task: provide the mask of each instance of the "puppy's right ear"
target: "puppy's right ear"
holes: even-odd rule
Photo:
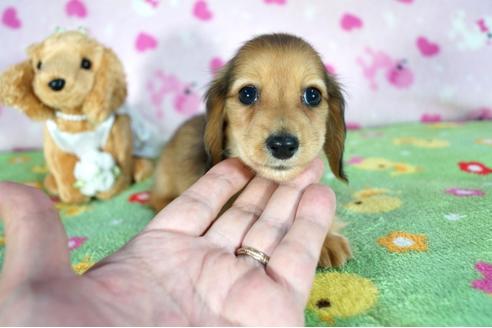
[[[224,159],[225,137],[224,128],[225,130],[225,101],[229,90],[230,78],[230,64],[227,64],[218,72],[216,77],[210,86],[206,94],[206,124],[204,136],[204,142],[206,151],[209,158],[209,163],[211,167]]]

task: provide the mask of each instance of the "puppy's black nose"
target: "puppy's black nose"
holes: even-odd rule
[[[63,89],[65,85],[65,80],[63,79],[52,79],[48,84],[50,88],[54,91],[59,91]]]
[[[288,134],[280,134],[278,135],[272,135],[267,138],[266,143],[267,147],[271,153],[275,158],[282,159],[287,159],[292,157],[299,148],[299,144],[298,140],[295,136]]]

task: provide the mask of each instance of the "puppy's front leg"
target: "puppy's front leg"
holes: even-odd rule
[[[342,266],[352,257],[352,253],[350,244],[347,238],[339,234],[330,232],[326,237],[323,245],[318,265],[321,267],[338,267]]]
[[[345,225],[339,218],[335,217],[334,221],[330,230],[325,239],[320,256],[319,263],[318,263],[320,267],[339,267],[344,265],[348,260],[352,258],[352,253],[350,243],[348,239],[339,233],[339,232]]]

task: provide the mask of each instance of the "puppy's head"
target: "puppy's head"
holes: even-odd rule
[[[218,74],[207,92],[207,125],[205,133],[205,144],[213,165],[226,156],[238,157],[260,175],[276,181],[289,180],[298,174],[324,149],[333,172],[339,179],[346,180],[342,165],[342,160],[345,138],[344,101],[340,88],[334,78],[327,73],[319,56],[311,46],[300,38],[285,34],[272,34],[257,37],[246,43]]]
[[[105,80],[112,80],[112,84],[118,84],[125,89],[121,92],[126,93],[126,86],[124,82],[124,77],[120,62],[112,52],[93,39],[78,31],[69,31],[54,34],[42,42],[29,46],[28,51],[34,73],[33,86],[34,93],[44,103],[49,106],[60,110],[77,108],[82,105],[87,98],[94,93],[98,93],[103,97],[110,95],[115,91],[111,88],[103,89],[95,86],[100,81],[106,86]]]

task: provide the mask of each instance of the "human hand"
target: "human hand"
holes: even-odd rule
[[[220,162],[188,190],[159,213],[144,230],[120,250],[98,263],[82,276],[75,275],[71,269],[65,232],[49,198],[35,189],[12,183],[0,182],[0,216],[5,220],[6,252],[0,284],[0,325],[7,325],[303,325],[304,311],[321,247],[334,214],[336,197],[328,187],[316,184],[322,172],[321,160],[314,161],[307,170],[291,183],[279,185],[259,177],[252,178],[252,173],[236,159]],[[240,245],[253,247],[269,255],[270,261],[264,266],[247,256],[235,256],[234,252]],[[249,182],[236,201],[220,218],[214,220],[224,204]]]

